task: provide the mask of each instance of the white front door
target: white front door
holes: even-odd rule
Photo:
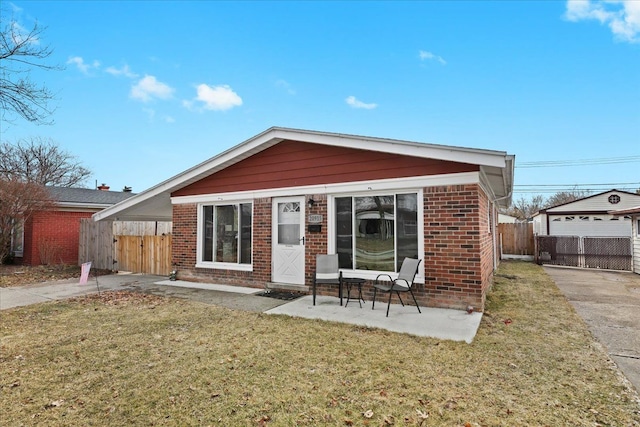
[[[274,198],[273,203],[273,223],[272,242],[273,250],[272,258],[273,262],[272,277],[272,282],[305,285],[305,250],[304,223],[305,197],[287,197],[285,198]]]

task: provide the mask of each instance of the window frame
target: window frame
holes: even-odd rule
[[[219,201],[201,202],[197,204],[197,226],[196,249],[196,268],[217,269],[245,271],[253,271],[253,265],[254,233],[254,226],[255,214],[254,209],[255,205],[253,199],[240,199],[236,200],[229,200]],[[242,264],[238,262],[229,262],[207,261],[203,261],[204,249],[204,207],[212,207],[215,213],[216,207],[223,206],[237,206],[239,213],[241,212],[241,204],[250,204],[251,208],[251,263],[246,264]],[[214,229],[213,240],[216,241],[216,228],[214,223],[213,231]],[[238,223],[238,229],[241,233],[241,227]],[[237,242],[242,242],[240,237]],[[237,217],[241,218],[240,213]]]
[[[336,225],[336,199],[348,197],[354,198],[359,197],[385,196],[394,195],[394,201],[397,195],[414,193],[417,198],[417,232],[418,256],[422,261],[417,275],[415,281],[419,283],[424,283],[424,190],[421,188],[404,188],[398,189],[392,188],[388,188],[377,191],[348,191],[337,193],[332,193],[327,195],[328,206],[327,213],[327,243],[328,253],[337,253]],[[342,272],[351,277],[363,278],[367,280],[375,280],[379,274],[390,274],[393,278],[399,273],[395,272],[373,270],[341,269]],[[396,245],[394,250],[398,250]]]
[[[17,258],[22,258],[24,254],[24,220],[20,219],[18,220],[14,220],[12,226],[10,244],[10,254]],[[18,251],[17,246],[18,246],[17,241],[21,242],[20,243]]]

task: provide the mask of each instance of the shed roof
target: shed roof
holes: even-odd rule
[[[610,214],[618,216],[625,215],[640,215],[640,206],[636,206],[630,208],[617,210],[613,210],[608,212]]]
[[[171,193],[213,174],[283,141],[288,140],[374,151],[478,165],[481,173],[489,185],[495,199],[505,205],[510,205],[513,186],[513,172],[515,157],[501,151],[422,143],[391,139],[304,130],[277,127],[273,127],[203,162],[130,198],[93,215],[95,220],[113,219],[130,220],[171,220],[172,210],[170,197]]]

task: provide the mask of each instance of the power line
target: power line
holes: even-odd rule
[[[514,194],[554,194],[562,192],[581,192],[589,195],[599,193],[613,189],[620,191],[635,192],[640,188],[640,182],[626,182],[624,183],[582,184],[528,184],[514,185]]]
[[[625,183],[604,183],[582,184],[514,184],[514,187],[561,187],[565,188],[570,187],[597,186],[614,188],[617,186],[633,186],[640,185],[640,182],[627,182]]]
[[[616,164],[640,162],[640,156],[627,156],[625,157],[599,158],[593,159],[562,160],[536,161],[516,163],[515,168],[529,168],[552,167],[563,167],[591,165],[601,165]]]

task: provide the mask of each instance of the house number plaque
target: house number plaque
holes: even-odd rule
[[[322,215],[309,215],[309,223],[312,224],[317,224],[322,223],[323,217]]]

